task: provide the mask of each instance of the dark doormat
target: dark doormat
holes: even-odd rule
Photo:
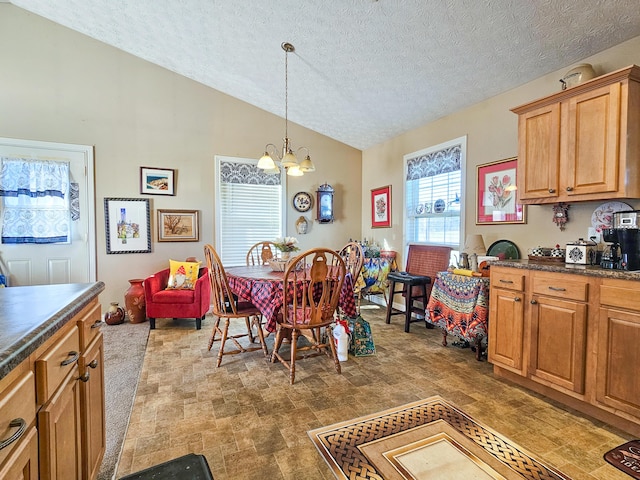
[[[604,454],[604,459],[612,465],[635,479],[640,480],[640,440],[632,440],[613,449]]]

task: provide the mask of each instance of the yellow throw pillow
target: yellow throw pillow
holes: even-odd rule
[[[191,262],[170,260],[170,275],[168,281],[167,289],[189,289],[194,290],[200,266],[200,262]]]

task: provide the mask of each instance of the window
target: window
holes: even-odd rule
[[[53,161],[3,157],[0,178],[0,195],[3,199],[2,226],[2,244],[37,244],[68,243],[71,219],[69,195],[70,191],[69,163]]]
[[[423,150],[404,156],[405,170],[405,244],[416,243],[448,245],[458,250],[462,236],[464,213],[463,199],[464,183],[463,173],[465,165],[466,136]]]
[[[251,246],[260,241],[271,240],[283,236],[285,221],[285,206],[286,190],[283,174],[267,174],[256,166],[258,160],[216,156],[216,250],[225,266],[245,265],[247,252]]]

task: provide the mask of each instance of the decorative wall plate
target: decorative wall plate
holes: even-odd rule
[[[592,226],[595,228],[596,232],[602,232],[604,229],[613,228],[613,214],[617,212],[634,210],[631,206],[623,202],[615,201],[610,202],[606,202],[595,209],[591,218]]]
[[[488,256],[496,256],[500,258],[500,260],[512,260],[519,259],[520,255],[518,247],[512,242],[508,240],[498,240],[489,246],[487,253]]]
[[[301,212],[308,212],[311,208],[312,202],[312,198],[310,194],[306,192],[299,192],[294,195],[293,200],[293,206],[296,211]]]

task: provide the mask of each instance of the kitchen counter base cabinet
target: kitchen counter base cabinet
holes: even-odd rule
[[[640,299],[637,282],[605,280],[601,287],[601,298],[596,389],[596,401],[601,404],[640,418],[640,383],[638,379],[637,368],[640,363]]]
[[[504,378],[635,435],[640,437],[640,382],[637,375],[637,366],[640,362],[640,303],[640,281],[606,278],[581,274],[538,271],[496,265],[491,268],[490,318],[489,325],[498,324],[489,330],[489,361],[493,363],[495,376]],[[508,301],[515,294],[524,299],[522,312],[512,309]],[[522,276],[522,290],[505,290],[504,285],[510,285],[517,276]],[[508,322],[523,324],[523,333],[503,326]],[[505,357],[522,359],[523,368],[514,368],[513,362],[505,361]],[[510,349],[506,344],[510,334],[512,342]]]
[[[504,368],[524,375],[523,343],[524,339],[524,276],[519,272],[511,272],[507,270],[497,269],[496,273],[492,271],[491,280],[489,323],[488,361]]]
[[[105,422],[103,352],[103,341],[98,296],[105,284],[98,282],[94,284],[78,284],[7,288],[0,292],[0,331],[12,332],[13,336],[0,338],[0,358],[4,362],[0,367],[0,435],[3,440],[21,431],[18,438],[0,451],[0,479],[14,480],[91,480],[95,479],[105,451]],[[11,420],[23,419],[18,426]],[[15,305],[24,306],[24,313]],[[33,304],[42,308],[34,310]]]

